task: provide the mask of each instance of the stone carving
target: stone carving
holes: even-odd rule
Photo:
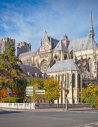
[[[44,60],[41,62],[40,68],[42,73],[43,73],[47,72],[48,68],[48,61]]]
[[[41,51],[46,51],[50,49],[50,44],[47,36],[47,32],[45,30],[45,34],[42,46],[41,47]]]
[[[47,57],[48,57],[48,54],[42,54],[41,53],[40,58]]]

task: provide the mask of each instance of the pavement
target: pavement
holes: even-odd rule
[[[90,108],[84,107],[82,108],[68,108],[68,110],[65,109],[67,108],[62,109],[64,108],[57,108],[59,109],[55,108],[41,109],[21,109],[7,108],[0,108],[0,110],[7,111],[24,111],[37,112],[52,112],[63,111],[67,112],[66,111],[92,111],[94,109]],[[95,110],[97,111],[96,108]]]
[[[17,111],[18,110],[12,109],[4,109],[0,108],[0,127],[98,127],[98,110],[96,110],[89,108],[69,108],[67,112],[64,108],[64,110],[60,108],[58,110],[54,108],[46,109],[45,109],[25,110],[21,110],[21,109]]]

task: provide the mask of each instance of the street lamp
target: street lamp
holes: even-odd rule
[[[67,95],[69,92],[69,90],[68,89],[64,89],[64,87],[61,89],[65,90],[66,94],[65,97],[66,95],[66,110],[68,110],[68,101],[67,103],[68,99],[67,101]],[[63,111],[64,109],[64,103],[63,105]]]

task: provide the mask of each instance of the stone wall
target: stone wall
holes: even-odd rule
[[[18,43],[17,46],[17,56],[18,58],[19,54],[31,51],[31,44],[26,42],[20,42],[22,43]]]
[[[1,55],[6,48],[11,40],[13,41],[13,46],[15,46],[15,39],[11,39],[11,38],[6,37],[0,40],[0,53]],[[14,53],[15,55],[15,52]]]

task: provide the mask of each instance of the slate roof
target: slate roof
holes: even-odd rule
[[[68,50],[65,46],[64,43],[60,40],[59,42],[54,49],[54,51],[62,50],[68,52]]]
[[[97,44],[93,39],[89,39],[89,37],[84,37],[82,38],[70,41],[68,48],[69,53],[70,52],[73,51],[77,51],[89,49],[98,48]]]
[[[52,49],[54,49],[60,40],[56,39],[51,37],[51,39]],[[50,41],[50,37],[48,35],[49,43]]]
[[[23,63],[23,61],[27,61],[31,60],[31,57],[35,55],[36,51],[30,51],[32,52],[28,52],[20,54],[19,57]]]
[[[74,63],[72,59],[66,59],[68,60],[64,60],[56,62],[47,72],[48,73],[56,72],[67,71],[79,71],[79,69],[75,63]]]
[[[34,77],[35,73],[38,73],[40,76],[41,78],[42,74],[42,73],[37,67],[33,66],[26,65],[22,64],[18,64],[25,74],[27,74],[27,72],[30,72]]]

